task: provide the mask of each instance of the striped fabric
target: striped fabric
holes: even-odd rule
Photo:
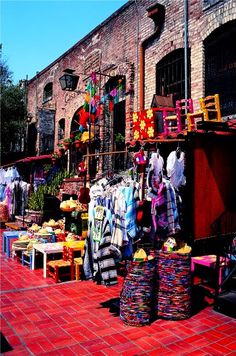
[[[152,199],[152,219],[154,231],[158,236],[162,232],[167,229],[168,234],[174,234],[180,230],[179,219],[176,200],[176,195],[174,189],[172,185],[168,180],[165,180],[159,184],[158,192],[157,197]]]
[[[105,207],[105,215],[103,221],[97,225],[95,219],[91,220],[89,224],[89,232],[86,243],[84,262],[84,271],[86,279],[92,279],[96,280],[101,279],[102,282],[107,285],[112,285],[117,284],[117,271],[114,258],[114,255],[110,249],[111,241],[111,230],[109,221],[106,216],[107,209]],[[101,237],[100,241],[94,239],[94,228],[99,229],[101,233]]]
[[[167,210],[168,230],[169,235],[170,234],[174,234],[180,230],[179,220],[177,208],[176,197],[174,189],[171,183],[170,182],[166,182],[166,190]]]

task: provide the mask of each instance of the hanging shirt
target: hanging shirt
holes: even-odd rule
[[[5,199],[5,195],[6,185],[1,183],[0,184],[0,202],[1,202]]]
[[[6,182],[5,176],[6,172],[5,169],[1,168],[0,169],[0,184],[5,184]]]
[[[115,262],[114,255],[110,249],[111,239],[111,230],[109,221],[106,216],[107,212],[106,208],[98,206],[94,210],[94,219],[90,221],[89,226],[88,232],[88,236],[86,240],[86,244],[84,262],[84,271],[86,279],[92,279],[96,280],[99,276],[104,284],[108,285],[112,285],[117,284],[117,271]]]
[[[186,179],[184,175],[184,160],[185,156],[184,152],[181,152],[180,157],[181,158],[177,158],[176,151],[172,151],[169,155],[167,159],[167,165],[166,167],[167,171],[167,175],[170,179],[170,181],[175,189],[178,189],[181,185],[185,185],[186,183]]]
[[[154,231],[154,235],[158,238],[164,239],[166,236],[166,234],[173,234],[177,233],[180,229],[179,221],[179,217],[177,208],[175,191],[171,183],[167,180],[163,180],[160,184],[158,190],[157,195],[158,196],[152,199],[152,219]]]

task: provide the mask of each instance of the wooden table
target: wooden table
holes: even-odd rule
[[[46,243],[39,243],[33,244],[32,257],[32,270],[36,269],[35,268],[35,255],[36,251],[38,251],[43,254],[43,275],[45,279],[46,277],[47,259],[47,255],[49,254],[62,253],[63,251],[63,246],[71,247],[72,248],[77,251],[81,251],[81,253],[84,249],[85,243],[84,241],[68,241],[66,242]]]
[[[196,264],[197,265],[200,265],[214,269],[216,269],[216,259],[217,259],[216,255],[205,255],[201,256],[191,257],[191,269],[193,273],[195,269]],[[220,256],[219,274],[219,278],[218,282],[220,286],[222,282],[222,273],[224,269],[227,265],[229,261],[227,258],[221,257]]]

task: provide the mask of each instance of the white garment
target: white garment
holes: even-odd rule
[[[9,167],[6,172],[5,175],[6,183],[9,183],[16,179],[20,178],[20,176],[18,171],[16,167]]]
[[[5,176],[6,172],[5,169],[1,168],[0,171],[0,184],[5,184],[6,182]]]
[[[179,160],[177,157],[176,152],[177,151],[172,151],[169,155],[167,159],[167,164],[166,168],[167,172],[167,176],[169,177],[171,182],[175,189],[178,189],[181,185],[185,185],[186,183],[186,178],[184,175],[184,162],[185,156],[184,152],[181,152]]]
[[[95,199],[104,195],[104,191],[103,187],[97,184],[94,185],[90,188],[90,192],[89,193],[91,201],[93,199]]]
[[[156,176],[157,176],[161,173],[162,175],[164,163],[163,157],[158,153],[152,153],[150,160],[150,170],[154,170],[155,177]]]

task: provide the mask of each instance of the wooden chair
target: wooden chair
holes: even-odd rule
[[[75,266],[74,265],[74,253],[73,248],[70,248],[66,246],[63,246],[63,258],[59,260],[53,260],[48,262],[47,265],[47,277],[52,276],[57,284],[60,281],[62,277],[70,277],[70,281],[74,279]]]
[[[76,281],[80,280],[80,276],[82,271],[83,263],[83,258],[81,257],[76,257],[78,258],[74,258],[75,272],[75,277]]]
[[[215,95],[208,96],[200,99],[200,108],[204,115],[204,120],[206,121],[210,121],[221,122],[221,112],[220,107],[219,94],[215,94]]]
[[[26,250],[27,251],[22,251],[22,265],[25,266],[25,265],[29,266],[29,267],[32,271],[32,251],[28,251]]]
[[[197,123],[198,121],[202,121],[204,119],[204,115],[202,111],[197,111],[199,112],[189,113],[187,115],[187,130],[189,131],[193,131],[197,129]]]
[[[186,121],[187,113],[193,113],[193,101],[190,97],[189,99],[185,99],[177,100],[176,103],[175,114],[173,115],[163,115],[164,125],[164,134],[167,135],[172,132],[176,132],[178,133],[186,129]]]
[[[29,266],[32,271],[32,256],[33,244],[39,242],[35,239],[36,240],[31,239],[27,246],[27,249],[22,251],[21,261],[23,266],[27,265],[28,266]],[[35,256],[36,257],[38,255],[36,251]]]
[[[208,96],[199,100],[200,104],[200,110],[192,113],[188,113],[187,116],[187,121],[188,131],[192,131],[197,129],[197,122],[202,120],[207,121],[220,122],[221,120],[221,112],[220,107],[219,94],[215,94],[215,95]]]

